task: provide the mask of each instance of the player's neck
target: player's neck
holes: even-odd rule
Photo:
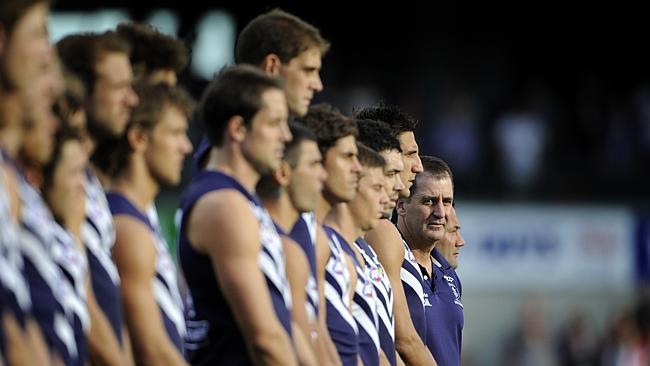
[[[391,237],[395,234],[398,238],[400,233],[396,232],[397,230],[394,224],[388,219],[381,219],[378,223],[374,228],[363,233],[364,238],[375,237],[387,237],[385,236]],[[376,244],[370,241],[366,240],[371,247],[375,248]],[[398,241],[397,244],[401,245],[401,241]]]
[[[420,248],[415,248],[411,247],[411,250],[416,260],[416,262],[426,269],[430,276],[432,267],[431,250],[424,249]]]
[[[402,216],[398,217],[397,227],[403,238],[413,253],[419,263],[427,268],[425,264],[431,264],[430,257],[431,253],[435,246],[435,242],[423,241],[420,236],[415,233],[411,232],[408,226],[406,225]]]
[[[278,198],[261,197],[262,201],[275,223],[287,233],[289,232],[295,223],[299,216],[299,212],[292,203],[288,194],[283,190]]]
[[[131,200],[138,209],[144,212],[148,209],[153,202],[160,189],[160,186],[149,172],[144,161],[136,158],[132,160],[122,174],[112,181],[111,190],[121,193]]]
[[[225,144],[221,147],[213,147],[210,153],[208,161],[205,170],[219,171],[232,177],[238,181],[248,192],[253,193],[256,185],[261,175],[242,154],[238,147],[231,144]]]
[[[90,168],[92,172],[98,179],[104,191],[107,191],[111,189],[112,181],[109,175],[104,172],[93,164],[91,162],[90,167]]]
[[[323,195],[321,195],[317,207],[315,211],[316,218],[318,223],[323,224],[327,215],[331,209],[332,207],[328,201],[327,201]]]
[[[0,129],[0,145],[11,158],[16,158],[18,151],[23,140],[24,130],[20,122],[22,114],[18,105],[18,96],[14,93],[0,93],[0,121],[3,126],[11,126]]]
[[[347,203],[339,203],[332,206],[332,208],[325,218],[325,223],[329,226],[337,230],[350,244],[363,234],[362,230],[357,226],[356,221]]]

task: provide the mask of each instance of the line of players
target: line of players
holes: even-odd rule
[[[178,184],[184,159],[193,149],[185,133],[196,105],[177,83],[177,75],[187,65],[188,53],[181,42],[141,24],[123,24],[110,33],[69,35],[56,45],[56,53],[47,40],[47,0],[18,0],[0,5],[0,146],[2,150],[0,184],[0,262],[1,358],[5,364],[125,365],[136,364],[173,365],[306,364],[381,365],[459,365],[463,321],[460,282],[454,271],[463,241],[453,205],[453,176],[448,166],[438,158],[419,156],[414,133],[416,122],[397,108],[382,104],[360,109],[350,118],[327,104],[310,105],[314,95],[324,89],[320,77],[321,60],[330,47],[317,28],[284,11],[274,10],[253,19],[240,33],[235,52],[237,65],[222,70],[206,89],[197,111],[207,136],[195,153],[193,179],[182,198],[179,219],[179,257],[184,281],[182,285],[160,229],[153,200],[163,186]]]

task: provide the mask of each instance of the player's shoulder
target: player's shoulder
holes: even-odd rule
[[[400,234],[396,227],[388,220],[380,220],[379,224],[374,229],[367,232],[364,236],[366,241],[379,255],[391,253],[391,257],[401,255],[403,260],[403,252],[402,239]]]

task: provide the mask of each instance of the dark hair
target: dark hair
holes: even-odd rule
[[[34,6],[38,4],[45,4],[49,6],[50,2],[49,0],[4,0],[0,2],[0,30],[4,31],[6,39],[9,39],[14,30],[16,23]]]
[[[358,141],[366,145],[375,151],[380,152],[394,150],[401,151],[399,140],[393,134],[389,125],[384,122],[366,119],[356,119],[357,126],[359,131]]]
[[[62,63],[66,70],[75,74],[81,79],[88,95],[92,95],[97,77],[95,65],[108,53],[123,53],[130,56],[130,48],[129,44],[113,32],[109,31],[102,34],[90,33],[70,35],[60,40],[56,45]]]
[[[422,162],[423,172],[417,174],[416,178],[413,182],[413,184],[410,189],[410,198],[417,192],[417,187],[418,179],[423,176],[428,176],[440,179],[448,177],[453,185],[453,175],[451,170],[447,163],[443,160],[439,158],[432,156],[422,155],[420,158]]]
[[[293,169],[297,166],[299,158],[301,152],[300,148],[302,141],[312,141],[317,143],[317,139],[315,133],[308,127],[301,123],[296,121],[293,121],[288,124],[293,137],[291,141],[287,143],[285,147],[284,159]]]
[[[399,107],[381,102],[376,105],[362,108],[354,111],[354,117],[360,119],[368,119],[387,123],[390,127],[395,137],[404,132],[414,132],[417,126],[418,121],[399,109]]]
[[[128,131],[134,128],[139,128],[148,132],[152,131],[160,121],[166,108],[164,107],[173,107],[179,109],[188,119],[194,111],[195,103],[187,91],[181,87],[163,84],[153,85],[143,83],[136,86],[136,92],[140,99],[140,103],[133,109],[130,120],[125,129],[124,135],[120,137],[119,143],[113,146],[113,150],[111,154],[111,162],[110,166],[103,170],[113,177],[119,176],[128,165],[129,157],[133,153],[133,149],[128,140]]]
[[[327,151],[336,144],[338,140],[347,136],[352,135],[356,137],[359,133],[355,121],[351,118],[346,116],[330,105],[326,103],[320,103],[311,106],[305,116],[297,119],[313,130],[316,135],[319,148],[324,159]]]
[[[318,47],[324,55],[330,47],[329,42],[323,38],[317,28],[295,16],[279,9],[274,9],[266,13],[259,15],[247,24],[238,37],[235,52],[235,62],[240,63],[247,63],[255,65],[259,65],[268,54],[276,54],[284,64],[310,48]]]
[[[199,109],[200,118],[204,126],[205,132],[211,144],[218,147],[222,145],[224,132],[228,122],[233,116],[241,116],[248,127],[253,117],[262,107],[261,95],[269,89],[276,89],[283,90],[284,84],[282,80],[266,74],[256,67],[245,65],[236,65],[224,68],[209,85],[203,95]]]
[[[300,147],[303,141],[317,141],[315,135],[311,129],[299,122],[292,121],[288,124],[293,137],[291,141],[285,145],[285,151],[283,160],[287,162],[291,168],[295,168],[297,166],[301,151]],[[272,173],[262,175],[256,186],[256,193],[261,197],[270,197],[277,198],[281,195],[282,190]]]
[[[69,72],[63,68],[63,77],[65,88],[63,94],[58,97],[53,107],[54,112],[64,125],[68,125],[70,115],[79,111],[84,110],[85,106],[86,94],[83,84],[77,75]]]
[[[358,154],[358,158],[359,162],[363,167],[370,168],[384,167],[386,162],[384,158],[376,151],[362,143],[357,142]]]
[[[172,36],[167,35],[160,32],[149,24],[130,22],[125,22],[118,25],[116,30],[116,34],[126,40],[131,46],[131,50],[130,60],[134,70],[137,79],[146,78],[148,74],[154,71],[162,69],[171,69],[178,73],[184,70],[188,63],[188,49],[182,41]]]
[[[42,168],[42,173],[43,183],[42,188],[43,192],[49,190],[52,186],[55,171],[61,159],[63,148],[68,141],[77,141],[82,143],[83,139],[82,133],[79,129],[63,124],[57,131],[54,138],[54,146],[51,157],[47,163]]]
[[[5,42],[9,41],[15,29],[16,24],[35,6],[39,4],[46,4],[48,7],[51,1],[47,0],[2,0],[0,3],[0,34],[4,32]],[[0,57],[0,90],[5,90],[9,91],[13,90],[16,86],[11,79],[11,75],[8,75],[7,67],[4,57]]]

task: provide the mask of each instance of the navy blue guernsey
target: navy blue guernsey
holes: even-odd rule
[[[169,254],[167,244],[160,232],[160,228],[150,221],[150,214],[141,212],[122,194],[111,192],[106,195],[112,216],[125,215],[133,217],[149,228],[155,245],[156,253],[155,275],[151,282],[151,288],[160,312],[166,332],[170,340],[182,354],[183,348],[182,340],[185,334],[185,329],[182,300],[179,292],[177,275],[174,263]]]
[[[318,290],[316,278],[316,250],[315,250],[317,222],[313,213],[303,213],[298,219],[289,233],[289,237],[299,244],[306,256],[310,267],[310,275],[308,279],[306,288],[307,300],[305,304],[307,313],[311,320],[315,320],[317,316],[319,300],[318,295]]]
[[[5,312],[12,315],[16,320],[20,326],[24,327],[26,315],[30,313],[31,305],[28,286],[22,274],[23,262],[23,257],[20,249],[19,240],[19,230],[17,222],[11,214],[9,195],[5,188],[4,165],[5,163],[2,151],[0,149],[0,222],[2,226],[0,230],[0,313],[4,314]],[[0,327],[0,361],[6,353],[6,345],[2,327]],[[6,364],[8,360],[4,360]]]
[[[349,254],[354,264],[357,275],[357,279],[352,306],[352,314],[358,326],[359,355],[364,365],[379,365],[379,353],[380,345],[378,331],[377,299],[373,285],[365,272],[365,265],[359,262],[354,251],[350,245],[336,230],[331,230],[337,238],[345,252]]]
[[[323,226],[330,249],[330,256],[326,265],[326,274],[324,288],[324,293],[326,300],[326,321],[329,333],[344,366],[356,366],[358,362],[359,345],[358,336],[358,327],[351,311],[352,306],[349,299],[349,293],[351,285],[351,279],[342,245],[333,229],[327,226]]]
[[[432,253],[432,277],[428,275],[426,270],[420,266],[425,282],[425,291],[429,301],[425,308],[427,321],[427,339],[426,343],[436,361],[441,365],[460,366],[460,361],[462,337],[462,329],[464,324],[463,307],[461,300],[462,290],[459,278],[451,266],[435,248]]]
[[[207,157],[210,152],[212,145],[207,138],[208,137],[203,137],[200,142],[193,156],[192,165],[191,167],[192,171],[192,177],[197,177],[202,170],[203,170],[202,163]]]
[[[425,307],[424,280],[418,264],[412,252],[405,241],[403,241],[404,251],[404,259],[400,274],[403,287],[412,322],[423,343],[426,343],[427,331],[427,325],[425,313]]]
[[[52,257],[51,248],[55,243],[54,229],[56,224],[48,208],[39,193],[21,177],[19,181],[22,206],[21,213],[20,241],[24,256],[24,262],[23,273],[29,285],[32,307],[32,313],[40,328],[51,350],[59,354],[66,365],[81,365],[84,361],[79,359],[79,353],[75,339],[73,327],[74,321],[73,301],[75,300],[74,291],[62,272]]]
[[[3,311],[7,311],[13,315],[20,325],[24,327],[25,323],[25,318],[31,311],[31,300],[28,284],[23,275],[24,260],[19,237],[19,225],[17,220],[15,220],[11,213],[9,195],[5,188],[5,178],[2,169],[4,163],[18,175],[17,169],[13,161],[4,151],[0,150],[0,222],[2,226],[0,233],[0,288],[2,292],[2,297]]]
[[[86,220],[82,227],[82,238],[87,251],[91,283],[95,299],[111,325],[113,332],[121,345],[122,339],[122,328],[123,316],[119,274],[112,259],[111,251],[115,241],[115,232],[111,215],[103,188],[97,177],[88,169],[86,185]]]
[[[291,327],[290,309],[291,305],[291,297],[288,283],[286,279],[284,253],[281,241],[270,217],[257,198],[232,177],[217,171],[202,171],[196,175],[181,200],[181,208],[182,214],[180,230],[179,247],[180,260],[189,290],[188,332],[185,343],[186,355],[192,365],[251,365],[252,361],[248,353],[245,342],[236,322],[232,311],[220,288],[211,260],[208,256],[196,251],[188,240],[186,219],[196,203],[202,196],[217,190],[228,189],[238,191],[249,201],[251,209],[260,223],[260,238],[262,246],[259,257],[260,268],[266,279],[276,315],[289,335]]]
[[[378,326],[380,345],[385,355],[392,366],[396,366],[395,329],[393,311],[393,294],[391,285],[387,275],[382,266],[376,253],[364,238],[358,238],[355,242],[355,244],[363,256],[366,264],[366,273],[374,286],[378,302],[377,311],[379,321]]]
[[[53,228],[54,242],[50,249],[52,257],[60,269],[70,285],[68,288],[72,290],[66,297],[66,311],[73,328],[78,356],[73,360],[73,364],[78,365],[85,365],[87,353],[87,335],[90,329],[90,320],[87,306],[86,285],[88,266],[87,258],[84,251],[76,245],[75,238],[66,230],[57,223],[54,223]]]

